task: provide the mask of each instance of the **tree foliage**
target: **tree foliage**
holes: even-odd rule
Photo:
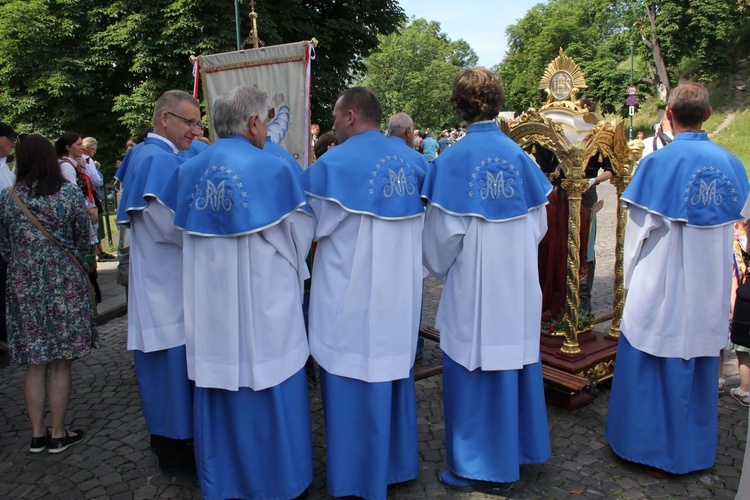
[[[63,129],[97,137],[100,144],[98,158],[110,165],[122,151],[127,136],[150,124],[154,101],[167,89],[192,90],[193,80],[189,56],[236,50],[234,9],[232,1],[174,0],[6,0],[0,2],[0,118],[23,131],[39,131],[54,139]],[[259,38],[268,45],[318,38],[317,58],[313,63],[312,114],[314,120],[328,120],[337,94],[349,85],[353,73],[362,69],[364,59],[378,44],[378,34],[394,32],[406,18],[395,0],[374,0],[362,3],[352,0],[293,0],[274,2],[257,0]],[[250,31],[249,0],[241,0],[241,33],[246,36]]]
[[[385,119],[396,112],[405,112],[413,118],[418,127],[439,129],[446,125],[458,123],[459,119],[448,102],[453,81],[459,69],[476,65],[478,58],[467,42],[461,39],[452,42],[442,31],[438,22],[421,19],[413,19],[398,32],[380,37],[378,50],[365,60],[366,74],[363,84],[372,90],[380,99],[383,106]]]
[[[536,88],[547,64],[557,56],[560,46],[583,67],[588,87],[582,92],[597,101],[604,112],[625,114],[625,90],[630,80],[629,67],[630,43],[634,44],[639,63],[634,68],[634,82],[648,83],[657,97],[661,83],[666,91],[672,82],[684,77],[706,81],[721,78],[734,68],[738,56],[747,56],[735,52],[738,40],[744,40],[747,49],[748,8],[746,2],[734,0],[629,0],[624,2],[612,0],[550,0],[545,4],[538,4],[514,25],[507,27],[509,46],[507,57],[495,68],[505,79],[508,108],[518,111],[542,104],[542,96]],[[650,89],[640,86],[640,98]]]

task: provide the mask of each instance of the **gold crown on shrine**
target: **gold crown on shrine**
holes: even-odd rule
[[[543,90],[548,94],[548,104],[554,100],[559,101],[567,100],[574,101],[579,90],[587,87],[583,73],[580,67],[572,58],[565,55],[562,46],[559,50],[559,55],[547,66],[539,84],[538,89]]]

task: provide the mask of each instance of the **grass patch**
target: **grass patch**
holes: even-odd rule
[[[750,135],[750,110],[747,109],[741,112],[738,112],[731,124],[724,129],[711,140],[723,147],[735,155],[742,161],[746,171],[750,172],[750,141],[747,140]]]

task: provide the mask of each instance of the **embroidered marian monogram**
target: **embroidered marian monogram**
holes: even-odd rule
[[[510,198],[514,196],[515,191],[512,187],[513,179],[509,179],[506,184],[503,171],[498,172],[497,176],[493,176],[493,174],[488,171],[486,185],[483,185],[480,191],[481,198],[485,200],[490,197],[493,199],[499,199],[501,195],[506,198]],[[481,180],[479,184],[483,184]]]
[[[708,184],[703,180],[701,179],[698,191],[694,193],[690,200],[692,205],[696,205],[700,203],[704,205],[708,205],[712,203],[717,206],[721,204],[723,199],[719,190],[717,190],[717,180],[715,179]]]
[[[720,169],[712,167],[701,167],[696,170],[690,178],[689,184],[685,191],[686,194],[684,200],[694,206],[718,206],[722,204],[727,196],[731,202],[737,202],[736,190],[725,174]]]
[[[198,198],[195,202],[196,209],[203,210],[210,207],[214,211],[218,211],[222,209],[226,211],[230,211],[232,207],[232,200],[226,195],[231,193],[226,193],[225,181],[221,181],[216,187],[211,180],[207,180],[205,196],[201,196],[200,189],[198,192]]]
[[[407,180],[406,175],[403,168],[399,169],[398,174],[389,168],[388,171],[389,175],[389,179],[384,181],[386,184],[383,189],[383,194],[386,198],[390,198],[395,194],[399,196],[410,195],[414,195],[416,191],[415,185]]]
[[[476,165],[468,183],[469,190],[467,194],[470,198],[474,196],[476,188],[479,187],[479,194],[483,200],[491,199],[497,200],[502,197],[506,199],[513,198],[516,194],[517,189],[522,189],[523,180],[515,166],[497,157],[493,158],[489,157],[485,160],[482,160],[479,165]],[[486,180],[481,179],[483,169],[486,175]],[[497,173],[493,173],[490,169],[493,165]]]

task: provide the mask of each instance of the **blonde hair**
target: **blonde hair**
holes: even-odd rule
[[[84,147],[88,148],[94,146],[96,146],[98,143],[96,139],[92,137],[87,137],[82,139],[82,143]]]

